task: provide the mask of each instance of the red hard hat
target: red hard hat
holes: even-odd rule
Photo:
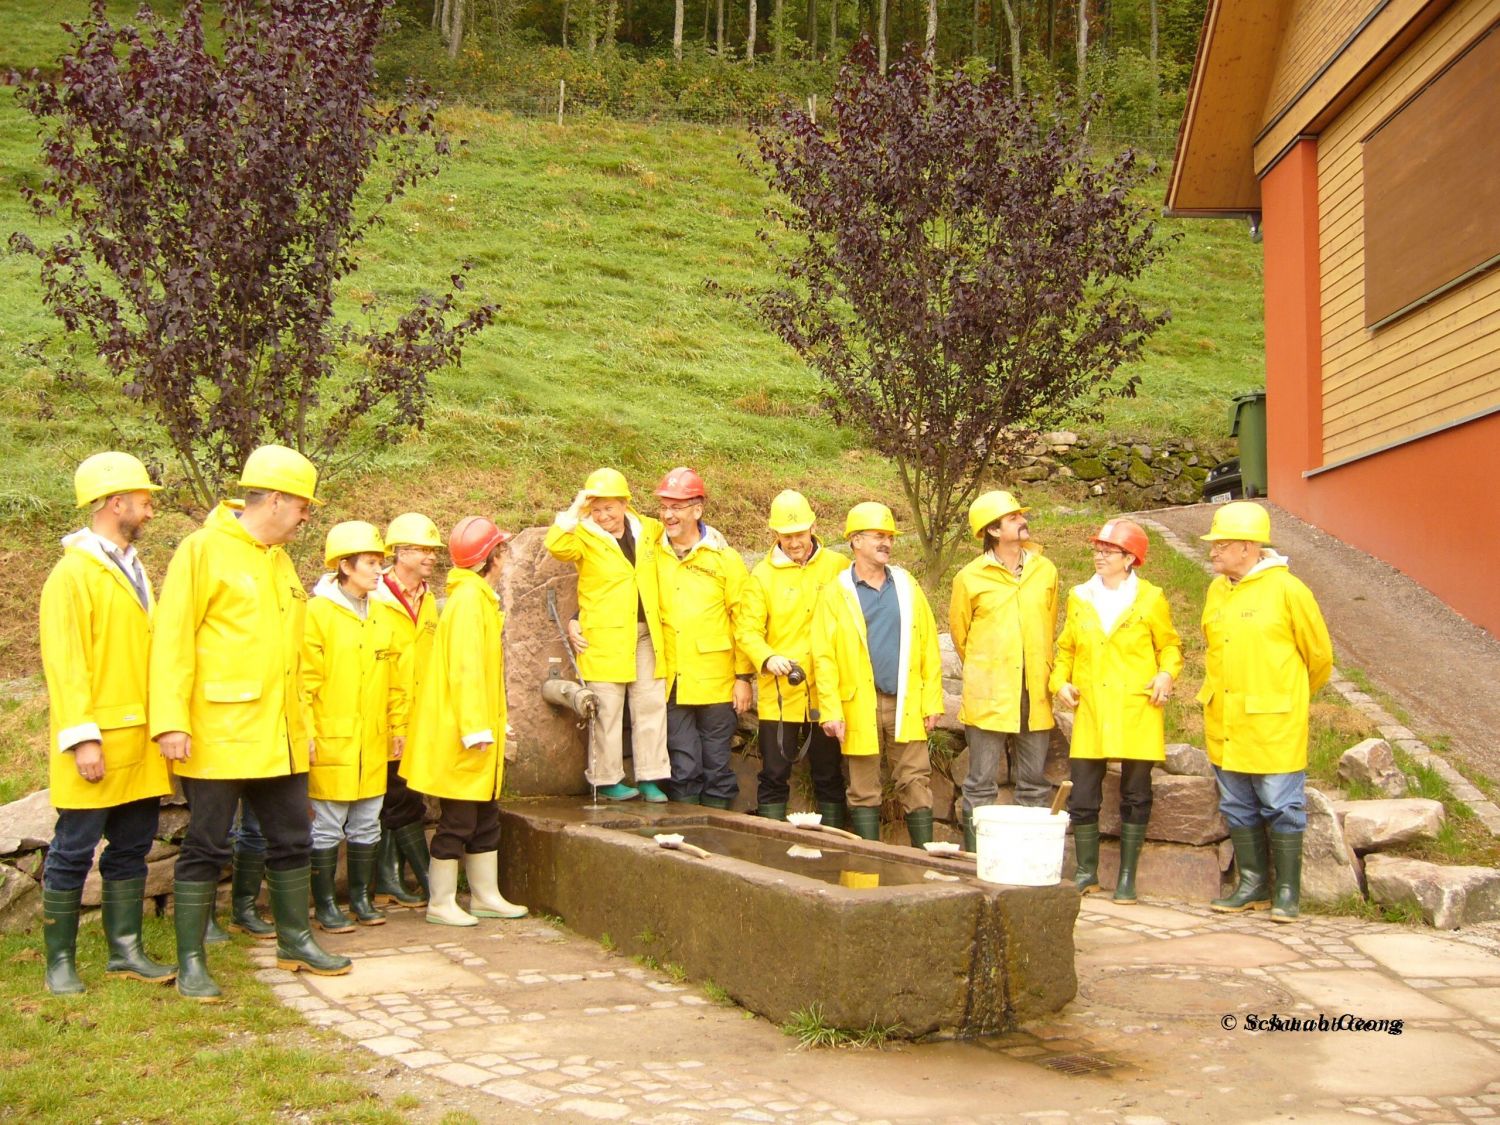
[[[1091,542],[1098,544],[1102,543],[1120,548],[1133,556],[1137,566],[1144,565],[1149,545],[1147,534],[1141,526],[1129,519],[1114,519],[1105,523],[1097,535],[1092,538]]]
[[[456,567],[471,568],[484,562],[498,545],[511,539],[510,533],[503,531],[492,521],[487,518],[478,516],[466,516],[453,527],[448,540],[449,555]]]
[[[669,471],[655,491],[656,495],[664,499],[679,500],[697,500],[706,498],[706,488],[699,474],[687,467],[678,467]]]

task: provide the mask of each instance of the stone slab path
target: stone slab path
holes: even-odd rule
[[[1126,907],[1092,896],[1085,902],[1075,933],[1080,995],[1052,1020],[987,1041],[904,1044],[880,1050],[803,1050],[768,1022],[712,1000],[701,987],[625,958],[546,920],[486,921],[466,931],[428,925],[419,913],[392,910],[389,924],[323,940],[357,959],[348,977],[310,978],[277,970],[271,949],[255,949],[261,973],[284,1003],[383,1060],[392,1076],[421,1073],[424,1098],[465,1110],[479,1120],[618,1121],[650,1125],[692,1125],[699,1122],[1130,1122],[1388,1121],[1394,1123],[1500,1121],[1500,925],[1449,934],[1346,919],[1311,917],[1294,926],[1275,926],[1263,915],[1222,916],[1196,905],[1161,901]],[[1362,1020],[1401,1020],[1400,1032],[1247,1030],[1270,1018],[1335,1021],[1346,1014]],[[902,967],[889,966],[894,987]]]

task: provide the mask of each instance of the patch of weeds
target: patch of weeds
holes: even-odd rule
[[[1486,797],[1492,801],[1500,802],[1500,784],[1468,764],[1451,758],[1448,763],[1453,767],[1468,781],[1483,793]]]
[[[661,971],[665,973],[674,983],[680,984],[686,982],[688,974],[685,969],[681,964],[670,962],[666,962],[661,965]]]
[[[634,959],[638,964],[647,969],[654,972],[659,972],[663,971],[662,964],[658,958],[650,954],[642,954],[636,956]]]
[[[617,945],[610,933],[606,931],[601,934],[599,941],[602,948],[609,953],[613,953],[617,951]]]
[[[900,1030],[897,1026],[881,1027],[874,1023],[863,1029],[840,1028],[827,1022],[820,1004],[814,1004],[807,1008],[796,1011],[781,1027],[783,1033],[796,1038],[801,1048],[881,1048]]]
[[[1305,913],[1317,915],[1351,917],[1368,921],[1382,921],[1384,916],[1380,907],[1358,893],[1349,893],[1331,903],[1317,903],[1303,900],[1300,907]]]
[[[725,989],[712,980],[704,980],[701,985],[702,990],[710,1001],[721,1006],[735,1006],[735,1001]]]
[[[1420,926],[1425,924],[1425,919],[1421,906],[1414,901],[1410,900],[1378,907],[1381,917],[1386,921],[1392,923]]]
[[[660,936],[648,927],[637,934],[636,939],[640,944],[648,946],[655,944]]]
[[[532,916],[556,928],[561,928],[565,926],[565,921],[560,915],[545,913],[539,913]]]
[[[410,1111],[418,1109],[422,1104],[419,1098],[411,1094],[400,1094],[391,1100],[391,1108],[403,1111]]]
[[[469,1113],[461,1111],[448,1111],[439,1119],[439,1125],[478,1125],[477,1119]]]
[[[1386,793],[1370,783],[1360,779],[1353,779],[1344,783],[1344,800],[1365,800],[1384,799],[1387,795]]]

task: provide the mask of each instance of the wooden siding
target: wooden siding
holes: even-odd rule
[[[1323,460],[1325,464],[1368,451],[1500,405],[1500,271],[1491,271],[1374,332],[1364,326],[1363,195],[1361,140],[1500,17],[1500,0],[1459,0],[1349,106],[1320,136],[1318,156],[1322,324]]]
[[[1290,21],[1279,46],[1271,87],[1262,120],[1268,121],[1289,103],[1340,48],[1368,14],[1378,6],[1379,0],[1294,0]]]

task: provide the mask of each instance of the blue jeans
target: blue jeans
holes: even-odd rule
[[[238,817],[233,830],[233,841],[235,850],[263,856],[267,850],[267,842],[253,810],[248,802],[241,797],[238,810]]]
[[[968,773],[962,785],[964,813],[971,813],[977,807],[994,804],[998,793],[999,766],[1009,743],[1015,750],[1015,803],[1020,806],[1039,807],[1048,805],[1052,798],[1052,787],[1045,777],[1045,766],[1051,738],[1051,730],[1033,732],[1029,730],[1029,693],[1023,690],[1020,702],[1020,733],[987,730],[966,724],[965,734],[969,757]]]
[[[1274,774],[1253,774],[1226,770],[1214,766],[1220,794],[1220,810],[1232,828],[1259,828],[1263,822],[1271,832],[1304,832],[1307,822],[1305,802],[1305,771]]]
[[[99,863],[101,878],[111,882],[143,878],[147,875],[146,856],[150,850],[159,820],[160,799],[155,796],[111,807],[84,809],[59,809],[54,836],[47,853],[43,875],[43,885],[47,890],[68,891],[81,889],[92,866],[95,849],[102,838],[108,841]]]
[[[737,718],[731,703],[696,705],[682,705],[675,702],[675,688],[667,708],[667,743],[672,775],[667,784],[668,795],[675,801],[687,797],[707,797],[732,801],[738,795],[738,782],[731,764],[732,741],[737,725]]]

